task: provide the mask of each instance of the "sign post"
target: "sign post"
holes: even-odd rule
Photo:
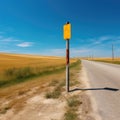
[[[69,41],[71,37],[71,25],[68,21],[64,26],[63,28],[64,38],[66,41],[66,91],[69,92]]]

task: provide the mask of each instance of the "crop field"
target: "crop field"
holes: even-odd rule
[[[109,58],[94,58],[93,60],[95,61],[104,62],[116,64],[120,64],[120,58],[113,58],[115,59]]]
[[[65,69],[65,58],[59,57],[50,57],[40,56],[24,55],[6,54],[0,54],[0,87],[2,87],[25,81],[25,80],[33,77],[46,75],[51,73],[54,72],[61,71],[59,70]],[[73,63],[77,60],[73,59],[72,58],[71,63]]]
[[[0,54],[0,72],[4,71],[3,70],[15,67],[16,68],[29,67],[27,66],[32,67],[39,67],[40,69],[48,67],[49,67],[53,66],[52,67],[66,64],[64,62],[64,58],[55,57],[51,57],[35,56],[29,56],[9,54]]]

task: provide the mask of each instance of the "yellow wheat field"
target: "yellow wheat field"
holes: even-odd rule
[[[65,67],[65,61],[66,61],[64,57],[56,57],[40,56],[28,55],[8,54],[0,54],[0,81],[5,81],[18,79],[22,79],[28,77],[37,75],[42,74],[44,74],[50,71],[56,71],[58,69]],[[71,59],[71,63],[76,62],[76,59]],[[5,83],[0,83],[3,84]]]
[[[65,58],[63,57],[56,57],[40,56],[28,55],[10,54],[6,54],[0,53],[0,73],[7,69],[11,68],[15,68],[30,67],[39,67],[39,69],[43,69],[52,67],[60,66],[62,65],[63,67],[66,63]],[[72,63],[76,61],[77,60],[73,59],[70,62]]]
[[[120,61],[120,58],[113,58],[115,59],[109,58],[95,58],[91,60],[100,60],[112,62],[113,60],[116,61]]]

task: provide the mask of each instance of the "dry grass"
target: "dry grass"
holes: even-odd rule
[[[95,58],[92,60],[96,61],[105,62],[109,63],[120,64],[120,58],[113,58],[115,59],[109,58]]]
[[[51,67],[65,65],[65,58],[61,57],[50,57],[44,56],[46,57],[42,56],[29,56],[25,55],[27,56],[23,55],[22,57],[22,55],[6,54],[0,54],[0,73],[5,70],[11,68],[18,68],[29,67],[27,66],[32,67],[37,67],[41,69],[43,69]],[[75,62],[75,59],[72,59],[71,62]]]
[[[44,76],[35,78],[33,80],[25,82],[20,84],[16,84],[16,85],[4,88],[3,87],[0,91],[0,113],[5,113],[5,111],[9,110],[7,109],[6,108],[7,105],[7,108],[14,108],[16,112],[17,112],[22,109],[25,104],[25,101],[30,98],[36,94],[40,94],[44,92],[51,91],[49,90],[50,82],[51,84],[53,80],[62,81],[64,80],[65,74],[63,70],[63,72],[55,74],[52,74],[48,76]],[[6,104],[2,104],[4,103],[6,102],[4,101],[10,101]]]
[[[9,109],[13,108],[17,111],[21,110],[23,107],[25,103],[25,101],[36,94],[39,94],[46,91],[46,92],[49,91],[49,86],[57,86],[54,90],[60,91],[58,90],[59,86],[64,86],[65,84],[65,69],[60,70],[62,71],[55,72],[55,71],[50,73],[49,75],[38,76],[33,78],[34,77],[29,78],[29,81],[23,82],[22,82],[19,84],[14,85],[10,86],[4,88],[4,87],[0,89],[0,113],[4,113]],[[29,56],[26,57],[21,55],[20,56],[18,55],[4,54],[0,54],[0,78],[2,78],[1,76],[6,74],[2,74],[8,70],[8,72],[7,74],[12,74],[14,73],[9,73],[9,70],[14,69],[16,69],[13,71],[20,70],[21,70],[25,68],[35,68],[36,66],[40,68],[44,72],[45,69],[48,69],[47,70],[52,67],[62,68],[61,67],[61,66],[65,66],[65,58],[55,57],[42,57],[38,56],[33,57]],[[76,59],[72,59],[71,62],[73,68],[76,64]],[[59,97],[60,94],[57,93],[58,97]],[[10,75],[6,76],[8,77]],[[63,80],[64,82],[64,83],[62,82]],[[7,102],[7,103],[5,102],[6,100]],[[28,70],[29,72],[29,69]],[[1,80],[2,82],[2,79]],[[58,81],[60,82],[57,82]],[[56,93],[55,94],[56,96]]]
[[[65,58],[61,57],[53,57],[35,56],[23,55],[5,54],[0,54],[0,87],[5,86],[7,86],[11,84],[14,84],[26,81],[26,77],[27,79],[29,78],[42,75],[51,74],[51,73],[56,71],[56,72],[65,68]],[[75,59],[71,59],[71,63],[75,62],[77,60]]]

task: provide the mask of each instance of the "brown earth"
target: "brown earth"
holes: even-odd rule
[[[82,104],[79,107],[78,113],[79,117],[79,120],[99,120],[94,117],[96,117],[93,112],[94,112],[91,104],[91,100],[88,93],[84,91],[76,91],[68,93],[65,92],[65,87],[63,87],[62,95],[57,99],[49,99],[45,98],[45,95],[46,91],[51,91],[53,88],[53,86],[47,87],[49,86],[48,83],[45,83],[45,84],[41,86],[36,85],[35,84],[33,88],[28,89],[25,87],[23,87],[23,91],[19,92],[19,94],[17,93],[15,93],[19,95],[16,96],[14,92],[14,95],[8,96],[7,99],[1,99],[0,102],[3,102],[3,106],[7,105],[9,103],[13,100],[13,103],[10,103],[15,107],[9,108],[8,106],[8,110],[2,112],[6,112],[4,114],[0,114],[0,120],[64,120],[64,116],[66,109],[66,99],[73,95],[79,95],[80,100]],[[81,73],[78,72],[74,77],[78,79],[79,83],[79,84],[76,85],[71,87],[71,89],[78,88],[85,88],[87,84],[84,82],[85,76],[83,72]],[[21,84],[20,86],[18,84],[17,90],[19,86],[20,87],[21,87]],[[29,83],[27,83],[25,84],[29,86]],[[16,88],[12,88],[10,89],[14,90]],[[57,77],[59,78],[59,74]]]

